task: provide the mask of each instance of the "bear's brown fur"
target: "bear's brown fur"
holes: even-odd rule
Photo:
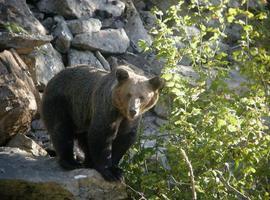
[[[155,105],[158,99],[159,91],[163,86],[164,82],[161,78],[157,77],[149,79],[143,75],[139,75],[125,67],[118,67],[109,73],[105,71],[98,70],[89,66],[78,66],[80,67],[68,68],[62,71],[50,80],[44,92],[41,109],[42,119],[49,132],[61,166],[67,169],[73,169],[81,166],[74,158],[73,151],[74,140],[77,139],[79,144],[85,155],[84,166],[94,168],[102,174],[105,179],[111,181],[121,179],[122,174],[121,170],[118,166],[119,161],[132,144],[134,143],[138,124],[142,114]]]

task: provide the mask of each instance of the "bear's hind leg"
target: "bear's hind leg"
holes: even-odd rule
[[[62,122],[58,122],[58,123],[54,128],[50,134],[52,138],[51,138],[59,160],[59,164],[65,169],[70,170],[75,169],[81,167],[80,163],[77,162],[74,158],[73,145],[74,147],[74,135],[73,130],[69,123]]]
[[[83,132],[85,133],[81,133],[77,136],[78,144],[81,149],[84,153],[84,164],[83,162],[84,167],[89,168],[93,168],[93,162],[89,152],[88,141],[87,132]]]

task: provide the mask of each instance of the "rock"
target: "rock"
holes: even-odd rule
[[[112,53],[110,54],[124,53],[127,49],[129,45],[129,39],[124,30],[125,29],[108,29],[104,30],[101,30],[98,32],[79,34],[75,36],[72,42],[72,46],[73,46],[80,49],[87,50],[98,50],[103,53]]]
[[[99,60],[97,59],[91,51],[81,51],[73,49],[69,49],[71,50],[68,53],[68,65],[71,66],[82,64],[86,64],[96,66],[98,68],[103,69],[103,67]]]
[[[100,174],[94,170],[88,169],[80,169],[69,171],[65,171],[61,169],[54,158],[42,157],[33,157],[31,154],[17,148],[2,147],[0,150],[0,166],[1,170],[0,177],[0,190],[1,198],[6,199],[30,199],[28,198],[41,200],[50,199],[54,200],[65,199],[87,200],[92,199],[111,199],[116,200],[123,199],[127,199],[126,189],[123,183],[112,182],[112,183],[104,181]]]
[[[51,44],[46,44],[35,50],[30,54],[27,54],[29,55],[23,57],[24,61],[30,66],[30,71],[35,84],[41,92],[44,88],[48,81],[56,74],[60,71],[65,68],[60,54],[53,48]]]
[[[188,37],[195,37],[200,35],[200,30],[194,26],[185,26],[184,29],[185,27],[185,31]]]
[[[249,91],[249,90],[248,86],[247,88],[248,78],[243,76],[238,70],[230,70],[230,71],[227,78],[225,78],[225,82],[226,82],[229,89],[240,95],[244,94],[245,92]]]
[[[178,0],[169,0],[165,1],[159,0],[152,0],[153,4],[163,11],[164,13],[168,10],[170,6],[175,5],[180,1]]]
[[[166,125],[164,124],[168,123],[168,120],[162,119],[157,117],[154,122],[156,125],[160,127],[161,126]]]
[[[31,34],[33,35],[25,34],[21,34],[6,32],[0,32],[0,51],[7,49],[13,48],[16,49],[17,52],[21,54],[27,54],[33,51],[34,48],[45,44],[50,42],[53,39],[52,36],[41,35],[37,35]]]
[[[96,15],[98,11],[99,12],[103,13],[103,15],[113,17],[117,17],[121,16],[124,12],[125,8],[125,3],[119,0],[95,0],[95,5],[96,9],[95,12]]]
[[[5,24],[10,23],[18,25],[22,27],[27,31],[30,33],[37,34],[41,34],[45,35],[46,34],[46,30],[43,26],[34,16],[27,5],[25,0],[1,0],[0,3],[0,22]]]
[[[151,11],[141,11],[139,12],[143,22],[144,26],[148,31],[152,29],[152,28],[156,26],[157,17],[153,14],[152,13]]]
[[[143,40],[147,42],[150,45],[152,42],[152,40],[150,36],[145,29],[142,21],[139,14],[136,9],[132,1],[133,0],[126,0],[126,5],[127,9],[126,13],[127,17],[127,22],[125,26],[125,30],[128,36],[135,51],[141,52],[142,51],[139,47],[138,44],[139,40]]]
[[[59,1],[51,0],[40,0],[37,5],[40,11],[47,13],[52,13],[61,15],[68,19],[81,18],[85,18],[94,16],[96,10],[97,11],[104,11],[110,15],[117,17],[121,15],[124,11],[125,7],[124,3],[118,0],[111,1],[105,0],[90,0],[92,1],[84,0],[80,0],[78,4],[78,0],[57,0]]]
[[[65,21],[62,21],[58,22],[53,32],[54,40],[55,47],[59,52],[64,53],[68,52],[69,49],[71,44],[71,40],[73,39],[73,36],[68,27],[66,22]]]
[[[138,53],[140,54],[135,54],[128,52],[126,53],[118,56],[118,57],[125,60],[129,63],[141,69],[145,72],[149,74],[153,74],[158,75],[161,73],[161,68],[162,70],[163,66],[162,62],[159,61],[150,55],[148,54]]]
[[[50,137],[47,132],[46,130],[32,130],[34,131],[30,131],[25,135],[27,136],[33,140],[44,149],[47,151],[49,150],[53,150],[54,149],[51,142],[50,141]]]
[[[103,19],[102,22],[102,29],[108,29],[112,28],[113,29],[117,29],[124,28],[125,24],[124,20],[123,20],[120,18],[105,18],[107,19]]]
[[[20,134],[17,134],[10,140],[6,146],[11,147],[15,147],[30,153],[35,156],[46,156],[47,154],[47,152],[34,141],[28,137],[24,135]]]
[[[150,148],[155,148],[157,143],[156,139],[151,140],[149,139],[142,139],[141,142],[141,147],[145,149]]]
[[[29,0],[27,0],[27,5],[34,16],[37,20],[42,21],[44,18],[45,14],[39,11],[37,7],[36,8],[33,4],[29,4]]]
[[[54,24],[55,24],[54,19],[52,17],[48,17],[41,22],[48,32],[50,33]]]
[[[231,25],[226,27],[225,32],[226,36],[227,34],[226,40],[225,38],[226,43],[233,44],[237,43],[238,40],[241,39],[241,34],[243,30],[241,26],[242,25],[236,24],[231,24]]]
[[[100,31],[102,24],[101,26],[101,21],[97,19],[93,18],[88,18],[90,19],[85,19],[71,20],[67,21],[68,26],[70,30],[74,35],[83,33],[96,32]]]
[[[25,64],[14,50],[8,51],[7,50],[0,53],[0,118],[0,145],[3,145],[13,135],[26,132],[30,127],[31,120],[37,110],[38,94],[36,90],[27,67]]]
[[[44,124],[41,119],[36,119],[32,121],[31,126],[32,130],[36,130],[34,131],[39,130],[46,130],[45,126],[44,125]]]
[[[170,105],[170,99],[168,98],[160,98],[158,102],[154,108],[154,111],[157,116],[164,119],[168,119],[168,118],[170,114],[170,109],[171,111],[170,107],[171,103]]]

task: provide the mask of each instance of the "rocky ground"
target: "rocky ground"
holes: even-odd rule
[[[69,172],[64,171],[59,168],[54,157],[54,152],[48,135],[39,117],[39,106],[44,88],[49,80],[57,73],[67,67],[79,64],[89,64],[109,71],[113,65],[124,63],[142,70],[147,75],[155,75],[160,74],[162,67],[162,62],[157,61],[154,55],[143,53],[137,42],[142,39],[151,45],[152,39],[147,30],[155,25],[155,16],[149,11],[154,4],[165,11],[173,1],[113,0],[26,0],[1,0],[0,5],[0,147],[0,188],[0,199],[123,199],[127,198],[124,185],[104,182],[98,173],[93,170],[82,169]],[[160,126],[164,124],[168,116],[168,102],[161,102],[143,118],[144,135],[158,134]],[[179,64],[178,72],[185,76],[197,79],[197,75],[190,66],[188,60],[182,60]],[[225,52],[231,49],[230,42],[237,39],[237,27],[231,27],[227,29],[230,40],[227,44],[219,44]],[[230,87],[238,87],[244,79],[235,72],[231,72]],[[143,140],[141,145],[146,148],[151,148],[155,146],[155,140]],[[187,27],[190,34],[198,34],[199,30],[195,26]],[[162,164],[166,167],[166,157],[161,155]],[[236,1],[232,6],[238,6]]]
[[[109,71],[114,64],[127,64],[136,66],[148,75],[160,73],[162,65],[150,55],[142,53],[137,43],[141,38],[151,44],[152,40],[146,29],[152,26],[155,19],[143,1],[120,0],[83,0],[79,2],[75,0],[2,0],[0,4],[0,112],[0,160],[0,199],[126,199],[125,185],[118,183],[110,183],[104,182],[101,176],[94,170],[82,169],[69,172],[63,170],[58,166],[50,139],[39,117],[39,108],[43,90],[49,80],[57,73],[67,67],[79,64],[89,64]],[[145,129],[150,134],[158,130],[157,115],[164,119],[164,108],[160,106],[146,116],[145,120],[148,124]]]

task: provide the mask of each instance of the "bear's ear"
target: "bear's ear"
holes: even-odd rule
[[[120,68],[116,70],[116,77],[119,83],[124,81],[128,79],[129,77],[129,75],[127,71],[123,69]]]
[[[161,78],[157,76],[152,78],[149,80],[150,85],[152,86],[153,90],[160,90],[165,86],[165,82],[164,79]]]

